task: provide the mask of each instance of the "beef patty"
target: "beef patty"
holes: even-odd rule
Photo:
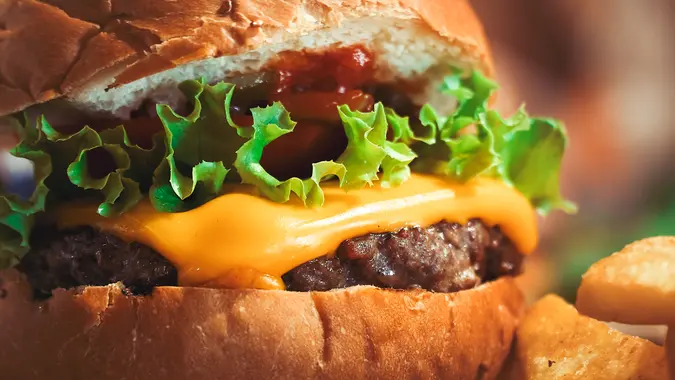
[[[84,285],[104,286],[113,283],[122,282],[132,294],[149,294],[154,287],[176,285],[178,280],[176,268],[167,260],[152,249],[139,243],[128,243],[110,234],[97,231],[90,227],[84,227],[61,232],[54,229],[39,229],[32,232],[31,249],[18,265],[18,270],[26,274],[37,298],[45,298],[51,296],[52,290],[59,288],[72,288]]]
[[[498,227],[490,227],[475,218],[464,225],[443,221],[425,228],[416,227],[404,228],[396,232],[370,234],[344,241],[333,256],[326,256],[312,260],[292,270],[283,277],[288,289],[302,291],[317,290],[321,291],[358,285],[372,285],[385,288],[403,289],[418,288],[440,292],[453,292],[472,288],[483,282],[492,280],[504,275],[519,274],[523,257],[517,250],[511,241],[501,233]]]
[[[490,227],[478,220],[472,220],[464,225],[443,221],[425,228],[411,227],[388,233],[369,234],[344,241],[334,254],[312,260],[286,273],[283,279],[289,291],[321,291],[358,285],[372,285],[385,288],[404,289],[418,288],[440,292],[453,292],[471,288],[504,275],[514,275],[520,272],[522,257],[510,240],[501,233],[498,227]],[[121,281],[132,294],[147,294],[156,286],[177,285],[177,269],[151,248],[138,243],[127,243],[108,233],[97,231],[89,226],[66,231],[38,230],[33,233],[32,249],[20,262],[18,269],[26,274],[37,298],[49,297],[55,288],[72,288],[85,285],[100,286]]]

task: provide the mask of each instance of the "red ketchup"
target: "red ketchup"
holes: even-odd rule
[[[311,163],[338,158],[346,146],[347,140],[341,124],[337,107],[346,104],[351,110],[372,111],[374,98],[360,89],[372,80],[374,71],[373,59],[363,47],[353,46],[318,52],[284,52],[266,68],[273,78],[271,85],[264,85],[247,96],[262,103],[281,102],[290,113],[292,118],[297,124],[293,133],[280,137],[265,148],[261,164],[271,173],[281,180],[294,176],[307,177],[311,174]],[[114,120],[94,122],[91,127],[98,131],[114,127],[123,123],[131,142],[146,148],[152,147],[152,136],[164,129],[159,118],[146,115],[137,115],[123,122]],[[95,176],[106,174],[110,169],[110,157],[106,161],[105,152],[91,152],[93,161],[101,164],[93,171]],[[249,115],[239,113],[232,115],[238,125],[252,125],[252,119]],[[82,127],[73,125],[58,128],[61,133],[75,133]],[[262,97],[267,99],[254,99]]]
[[[275,84],[271,90],[270,101],[280,101],[291,114],[292,119],[298,123],[294,133],[280,137],[266,148],[262,160],[263,166],[273,175],[281,179],[293,176],[308,177],[311,173],[311,163],[337,158],[346,146],[347,141],[341,124],[337,106],[347,104],[351,110],[371,111],[374,103],[373,97],[359,89],[373,79],[374,67],[372,58],[362,46],[335,49],[317,53],[299,52],[285,52],[271,65],[277,73]]]

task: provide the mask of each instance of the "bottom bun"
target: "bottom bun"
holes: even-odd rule
[[[151,296],[126,296],[118,286],[84,288],[78,292],[59,290],[46,302],[32,302],[30,287],[17,271],[0,272],[0,336],[0,374],[7,379],[125,379],[130,380],[167,379],[351,379],[490,379],[496,377],[508,352],[523,305],[523,297],[512,278],[504,278],[471,290],[448,294],[419,291],[396,291],[365,287],[313,293],[169,287],[157,288]]]
[[[671,326],[668,330],[665,347],[669,365],[669,380],[675,380],[675,327]]]

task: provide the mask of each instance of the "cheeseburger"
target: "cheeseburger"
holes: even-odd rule
[[[494,379],[509,351],[524,299],[512,280],[537,242],[537,212],[574,209],[559,193],[559,168],[567,138],[559,121],[529,117],[523,108],[504,116],[489,107],[496,88],[492,63],[481,25],[466,0],[89,0],[4,0],[0,2],[0,113],[19,141],[10,153],[34,164],[34,191],[27,197],[0,190],[0,372],[5,379],[431,379]]]

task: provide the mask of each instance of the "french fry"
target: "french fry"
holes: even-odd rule
[[[527,312],[518,331],[514,350],[502,376],[504,380],[540,380],[559,379],[572,380],[576,379],[617,380],[627,379],[661,380],[667,378],[665,349],[646,340],[624,334],[610,328],[604,323],[579,314],[575,308],[556,296],[548,295],[538,302]]]
[[[619,252],[597,262],[584,275],[578,292],[577,307],[581,313],[605,321],[611,321],[632,324],[666,324],[675,325],[675,237],[656,237],[638,241],[627,246]]]

